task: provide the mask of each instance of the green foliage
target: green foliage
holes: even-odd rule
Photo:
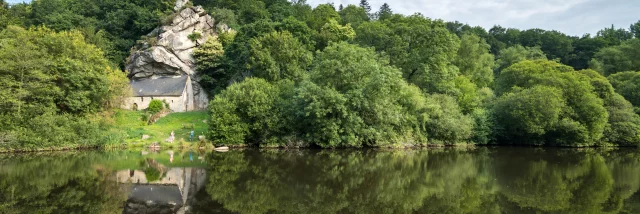
[[[357,29],[359,25],[370,20],[367,12],[364,8],[354,5],[350,5],[339,11],[340,16],[342,21],[341,24],[343,25],[350,24],[352,27]]]
[[[234,102],[247,98],[240,92],[228,92],[214,108],[222,112],[218,128],[231,130],[228,136],[215,136],[220,142],[229,139],[235,144],[274,146],[316,145],[326,147],[394,146],[402,145],[453,144],[462,142],[493,143],[517,138],[528,144],[575,146],[596,145],[637,145],[637,123],[633,110],[639,111],[634,80],[629,74],[614,76],[619,72],[637,70],[639,53],[638,23],[631,25],[630,29],[606,28],[594,36],[573,37],[554,30],[504,28],[498,25],[488,30],[454,21],[433,20],[420,14],[408,16],[393,13],[390,5],[385,3],[373,14],[367,0],[335,10],[335,4],[321,4],[314,8],[305,1],[270,0],[225,0],[215,1],[195,0],[194,4],[203,6],[217,22],[226,24],[233,29],[218,29],[218,38],[206,41],[194,52],[199,82],[211,96],[216,96],[233,83],[241,85],[245,79],[252,77],[264,79],[268,84],[253,82],[253,86],[238,86],[239,90],[271,91],[266,99],[273,100],[268,109],[277,113],[273,118],[264,116],[249,118],[241,115],[248,110]],[[122,105],[130,90],[123,73],[111,67],[121,66],[139,37],[151,44],[158,41],[145,35],[164,21],[170,22],[177,14],[172,10],[175,1],[106,0],[41,0],[9,6],[4,0],[0,2],[0,39],[0,93],[0,137],[15,140],[26,127],[27,119],[42,115],[82,117]],[[544,104],[536,95],[540,90],[558,90],[561,97],[560,113],[549,127],[536,128],[514,135],[503,130],[509,112],[497,112],[496,105],[517,108],[529,101],[516,97],[521,93],[537,103]],[[527,127],[537,121],[536,115],[524,115],[522,119],[509,121]],[[201,33],[194,32],[186,37],[195,42],[203,39]],[[263,132],[256,128],[278,122],[292,125],[272,125]],[[10,25],[29,27],[44,25],[51,29],[37,28],[25,30]],[[589,67],[611,78],[607,79],[591,70],[574,71]],[[539,112],[538,106],[526,107],[525,112]],[[494,87],[499,101],[494,101]],[[399,71],[401,79],[397,79],[395,71]],[[636,106],[629,105],[620,95]],[[238,126],[232,124],[243,120]]]
[[[606,76],[620,72],[628,71],[632,71],[640,69],[640,61],[636,59],[640,58],[640,38],[636,38],[623,42],[621,45],[601,49],[600,51],[596,53],[593,59],[590,64],[592,68],[600,72]]]
[[[153,100],[149,103],[149,107],[147,108],[147,112],[148,111],[154,114],[159,112],[164,109],[164,105],[162,101],[158,100]]]
[[[416,85],[427,92],[434,93],[450,93],[454,86],[453,81],[458,73],[457,68],[452,64],[451,59],[455,59],[459,45],[459,39],[448,31],[445,27],[444,23],[440,21],[433,21],[420,15],[413,15],[408,17],[398,16],[394,16],[382,23],[376,22],[367,23],[360,25],[357,31],[355,40],[357,44],[375,47],[377,51],[388,53],[392,65],[401,69],[404,77],[408,82]]]
[[[307,19],[307,23],[311,29],[313,29],[317,31],[320,31],[322,27],[323,27],[332,20],[334,20],[340,22],[341,20],[339,13],[335,10],[335,8],[328,4],[321,4],[319,5],[313,9],[312,15],[308,21]]]
[[[608,77],[608,79],[613,87],[614,87],[616,92],[623,96],[635,106],[637,107],[640,106],[640,72],[621,72],[612,75]]]
[[[201,86],[209,90],[213,96],[226,87],[228,79],[228,75],[225,66],[224,49],[222,44],[217,37],[213,37],[193,51],[193,56],[196,61],[197,68],[199,72]],[[227,33],[220,34],[224,39],[231,32]]]
[[[276,81],[284,79],[299,81],[303,79],[306,75],[306,70],[312,61],[312,54],[295,38],[288,31],[282,33],[276,32],[270,33],[254,39],[250,41],[250,56],[248,65],[254,76],[263,78],[269,81]]]
[[[220,32],[218,35],[218,39],[223,46],[224,47],[229,47],[231,43],[232,44],[235,39],[235,38],[237,35],[237,31],[233,30],[231,30],[224,32]]]
[[[194,32],[190,34],[186,37],[193,42],[197,42],[198,40],[202,38],[202,34],[198,32]]]
[[[194,51],[193,55],[195,60],[199,71],[203,72],[204,71],[208,71],[219,68],[223,64],[223,60],[224,52],[223,45],[218,38],[214,37],[215,38],[211,38]]]
[[[95,32],[103,31],[107,42],[102,44],[95,44],[98,46],[102,46],[108,59],[113,63],[122,66],[126,58],[129,54],[129,50],[142,35],[146,35],[160,23],[161,18],[173,13],[174,1],[154,0],[147,1],[129,0],[118,1],[112,0],[105,1],[101,0],[89,0],[85,1],[73,0],[43,0],[41,1],[32,1],[27,12],[25,23],[26,26],[37,26],[44,25],[54,30],[58,31],[87,28],[88,29],[95,29]]]
[[[0,2],[0,31],[5,29],[10,25],[23,25],[23,19],[26,17],[19,17],[21,16],[20,12],[25,12],[20,10],[27,6],[23,5],[25,4],[20,4],[10,7],[8,6],[10,5],[3,0],[1,1]]]
[[[228,9],[224,8],[213,8],[206,11],[209,11],[212,17],[216,22],[216,23],[220,23],[225,24],[233,28],[233,27],[238,25],[237,17],[233,10]]]
[[[499,127],[495,128],[500,132],[499,134],[514,142],[520,142],[520,140],[527,140],[520,143],[536,144],[540,144],[544,143],[542,136],[557,126],[562,110],[566,105],[560,90],[554,88],[542,86],[535,86],[535,87],[512,93],[508,93],[502,96],[497,100],[493,110],[496,116],[496,121]]]
[[[112,69],[100,50],[86,43],[81,33],[76,31],[56,33],[46,28],[34,28],[27,30],[15,26],[11,26],[0,33],[0,70],[0,85],[3,89],[0,93],[0,107],[1,130],[8,133],[15,133],[16,144],[8,145],[13,149],[27,149],[50,148],[66,146],[78,146],[87,147],[96,146],[106,143],[105,138],[108,134],[100,130],[104,128],[98,121],[89,121],[87,116],[118,105],[118,100],[123,97],[126,91],[123,86],[127,81],[122,72]]]
[[[534,48],[519,46],[521,45],[515,45],[517,46],[510,47],[506,49],[501,50],[496,59],[496,69],[497,73],[510,66],[521,61],[528,60],[538,60],[547,59],[544,53],[539,47],[532,47]]]
[[[276,30],[282,32],[287,31],[293,35],[296,38],[310,50],[314,50],[315,46],[314,35],[317,33],[307,26],[307,24],[292,17],[290,17],[285,19],[277,25],[275,27]]]
[[[283,94],[282,87],[286,88],[291,83],[284,82],[277,85],[272,84],[260,78],[249,78],[240,83],[232,85],[211,101],[209,109],[211,116],[210,127],[207,137],[215,143],[220,143],[232,145],[247,145],[274,144],[281,143],[277,137],[283,134],[289,134],[285,125],[290,125],[281,111],[284,111],[279,100]]]
[[[377,19],[380,20],[385,20],[391,18],[391,17],[393,14],[393,13],[390,7],[387,3],[384,3],[380,8],[378,12],[376,14]]]
[[[336,20],[331,20],[323,26],[320,31],[318,35],[317,48],[319,50],[323,50],[327,46],[332,43],[337,42],[347,42],[352,40],[355,36],[355,31],[351,27],[349,23],[344,26],[340,25]]]
[[[521,140],[520,143],[584,146],[595,145],[601,139],[608,120],[608,114],[600,95],[592,84],[588,75],[576,72],[570,67],[549,61],[524,61],[513,65],[503,71],[498,79],[496,87],[498,94],[508,93],[502,96],[494,109],[498,122],[499,129],[507,129],[502,135],[507,138],[515,138]]]
[[[344,43],[337,43],[318,53],[308,77],[295,86],[291,81],[269,83],[264,80],[249,78],[242,82],[231,86],[212,101],[210,107],[212,118],[209,136],[213,141],[237,145],[282,146],[301,145],[317,145],[325,148],[375,146],[412,145],[423,145],[429,142],[436,144],[453,144],[469,141],[474,124],[471,117],[463,114],[454,98],[444,95],[437,95],[425,97],[419,89],[406,83],[398,70],[388,65],[386,61],[375,54],[372,49],[366,49]]]
[[[474,83],[479,87],[488,87],[492,85],[494,77],[493,78],[494,56],[489,53],[490,47],[484,40],[477,36],[468,34],[462,36],[460,45],[457,56],[453,63],[458,67],[461,74],[469,77],[473,83]]]
[[[640,38],[640,21],[639,21],[635,23],[630,26],[630,30],[631,32],[634,36],[634,38]]]

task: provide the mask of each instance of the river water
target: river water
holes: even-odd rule
[[[365,150],[256,150],[230,151],[225,153],[182,151],[92,151],[31,154],[0,154],[0,213],[640,213],[640,150],[627,148],[607,149],[512,148],[508,147],[490,148],[481,147],[473,149]]]

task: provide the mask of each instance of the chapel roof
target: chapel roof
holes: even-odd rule
[[[181,96],[183,93],[188,80],[188,75],[182,76],[153,78],[134,80],[133,79],[130,83],[133,90],[133,96],[137,97],[156,96]]]

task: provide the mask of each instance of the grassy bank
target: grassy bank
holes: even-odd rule
[[[207,121],[210,117],[205,111],[177,113],[172,113],[160,119],[155,124],[147,125],[143,118],[147,113],[143,111],[131,111],[119,110],[114,115],[115,126],[114,128],[124,133],[124,141],[127,147],[138,147],[147,146],[153,143],[159,143],[163,148],[168,147],[199,147],[198,135],[204,135],[208,129]],[[175,141],[171,143],[165,141],[173,130],[175,134]],[[193,141],[189,141],[190,133],[192,129],[196,132]],[[148,139],[142,139],[143,135],[149,135]]]

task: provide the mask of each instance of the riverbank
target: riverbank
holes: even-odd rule
[[[189,112],[171,113],[161,118],[156,122],[152,124],[147,124],[146,119],[148,117],[144,111],[134,111],[118,110],[113,116],[115,124],[114,128],[123,132],[125,136],[122,145],[111,145],[108,147],[121,147],[132,148],[147,147],[151,145],[158,145],[163,148],[191,148],[206,147],[211,144],[205,139],[199,139],[199,136],[204,136],[209,128],[207,123],[209,116],[206,111]],[[173,130],[175,138],[173,142],[166,141]],[[193,129],[194,137],[190,140],[190,134]]]
[[[55,151],[109,149],[129,149],[146,148],[152,145],[158,146],[164,149],[213,149],[213,144],[206,140],[200,140],[198,136],[204,136],[208,129],[207,121],[209,117],[206,111],[175,113],[171,113],[159,119],[154,124],[146,124],[150,113],[143,111],[116,110],[104,115],[100,115],[100,121],[105,124],[104,137],[109,139],[108,144],[98,145],[83,145],[82,143],[42,147],[37,148],[29,147],[22,148],[20,145],[0,146],[0,153],[19,152],[38,152]],[[165,141],[173,130],[175,137],[173,142]],[[190,132],[193,130],[195,134],[194,138],[190,140]]]

